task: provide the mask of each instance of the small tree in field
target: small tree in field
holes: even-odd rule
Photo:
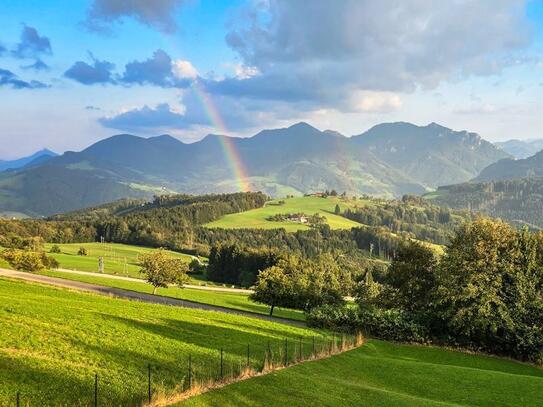
[[[84,247],[80,247],[77,254],[80,256],[87,256],[88,254],[88,252],[86,248]]]
[[[139,263],[141,267],[140,272],[145,275],[148,282],[153,285],[153,294],[156,294],[156,290],[160,287],[165,288],[169,285],[177,285],[182,286],[187,282],[189,278],[187,274],[189,270],[189,266],[180,259],[169,256],[162,248],[155,251],[141,255],[139,259]]]
[[[339,205],[340,204],[336,204],[334,212],[334,214],[339,215],[341,214],[341,209]]]
[[[292,282],[290,278],[281,267],[273,266],[264,270],[259,274],[251,299],[256,302],[266,304],[270,306],[270,316],[273,316],[274,306],[289,306],[292,302]]]

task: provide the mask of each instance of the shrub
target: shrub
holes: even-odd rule
[[[39,252],[15,249],[8,249],[3,251],[1,255],[14,269],[23,271],[34,272],[42,270],[46,268],[58,268],[59,264],[55,259],[47,255],[43,252]]]
[[[61,253],[61,250],[59,246],[55,244],[55,245],[52,246],[50,250],[50,253],[57,253],[55,254]]]
[[[353,305],[336,306],[334,305],[323,305],[313,309],[306,314],[306,319],[309,326],[329,329],[337,331],[353,332],[360,331],[364,332],[369,335],[386,340],[409,342],[430,342],[428,329],[421,324],[408,314],[399,310],[383,310],[374,308],[370,309],[359,309]]]
[[[84,247],[80,247],[77,254],[80,256],[87,256],[88,254],[88,252],[86,248]]]

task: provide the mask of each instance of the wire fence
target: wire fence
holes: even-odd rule
[[[306,361],[322,358],[360,346],[363,340],[360,334],[337,334],[324,337],[319,336],[277,339],[271,339],[257,344],[235,345],[199,353],[189,354],[180,358],[174,363],[142,363],[135,369],[128,371],[108,373],[94,373],[77,386],[64,384],[31,391],[16,392],[5,406],[29,407],[38,406],[136,406],[140,407],[165,405],[202,392],[208,389]]]

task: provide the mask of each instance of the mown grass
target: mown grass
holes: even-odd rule
[[[204,226],[214,228],[251,228],[270,229],[283,228],[290,232],[301,230],[309,229],[310,227],[306,225],[288,221],[282,222],[268,221],[267,217],[277,214],[299,213],[303,212],[307,215],[312,215],[316,213],[326,217],[327,222],[332,229],[348,229],[362,225],[333,213],[336,205],[338,203],[342,211],[347,208],[356,205],[363,205],[368,202],[361,200],[342,199],[339,197],[330,197],[326,198],[314,197],[295,197],[293,198],[278,199],[268,203],[265,207],[234,214],[229,214]],[[285,202],[282,206],[277,203],[282,200]]]
[[[237,371],[246,364],[247,346],[250,345],[250,363],[253,368],[260,368],[268,344],[278,358],[286,337],[290,343],[289,357],[293,359],[295,351],[294,343],[304,338],[304,352],[309,350],[308,342],[314,337],[319,341],[325,339],[322,333],[305,328],[223,313],[150,304],[70,291],[0,278],[0,405],[14,405],[17,392],[21,395],[21,405],[42,406],[91,406],[94,394],[94,373],[99,377],[99,406],[137,405],[147,394],[148,365],[151,366],[153,395],[166,391],[180,390],[187,376],[188,355],[191,355],[194,380],[220,375],[220,349],[224,348],[224,376]]]
[[[48,253],[59,262],[61,268],[93,272],[98,272],[98,267],[99,257],[103,257],[104,263],[104,272],[110,274],[116,274],[134,277],[140,277],[138,262],[138,256],[156,249],[150,248],[123,244],[109,243],[102,244],[95,242],[90,243],[82,243],[56,244],[60,247],[61,253]],[[186,262],[190,262],[193,257],[189,255],[168,250],[168,254],[174,257],[179,258]],[[81,256],[77,255],[80,247],[87,248],[87,256]],[[54,244],[46,243],[44,249],[48,252]]]
[[[158,288],[157,295],[181,299],[191,301],[261,314],[269,314],[269,307],[265,305],[256,303],[250,300],[247,293],[236,293],[213,291],[186,288],[171,287],[167,288]],[[152,285],[142,282],[136,282],[114,279],[103,276],[94,276],[74,274],[60,271],[45,271],[39,273],[41,274],[76,281],[85,282],[110,287],[120,288],[140,292],[152,294]],[[305,320],[304,316],[302,312],[295,310],[280,308],[274,309],[274,316],[297,320]]]
[[[324,360],[311,362],[228,386],[188,400],[178,405],[187,406],[346,406],[432,406],[455,405],[490,406],[543,406],[543,370],[532,366],[497,358],[463,353],[432,347],[401,345],[372,340],[362,347]]]

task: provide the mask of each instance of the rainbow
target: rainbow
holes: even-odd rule
[[[220,141],[223,152],[234,177],[239,191],[246,192],[250,191],[250,184],[248,180],[249,178],[246,170],[237,148],[232,138],[225,136],[228,131],[223,121],[217,108],[205,90],[201,88],[200,84],[196,80],[192,87],[195,93],[200,100],[204,109],[212,124],[221,134],[217,137]]]

